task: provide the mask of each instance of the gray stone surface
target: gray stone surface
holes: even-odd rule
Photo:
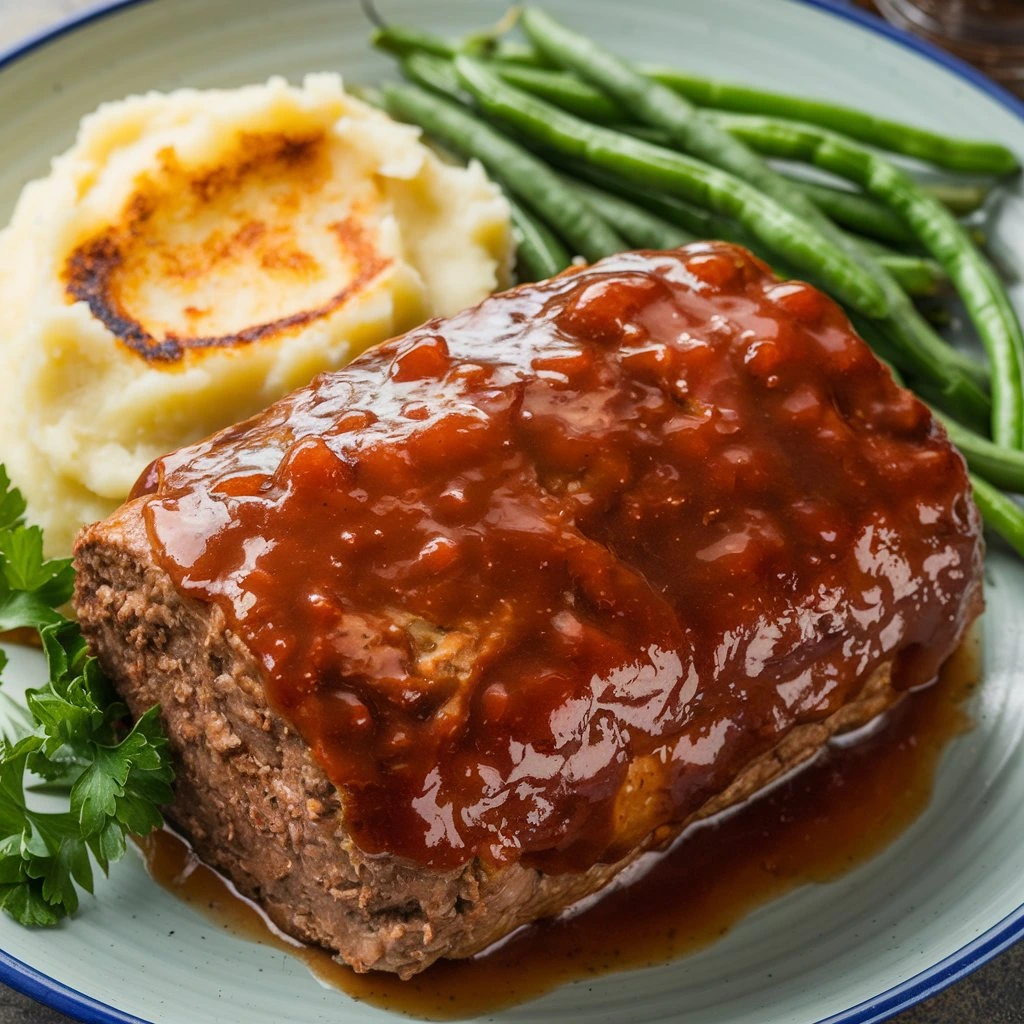
[[[978,971],[916,1007],[894,1018],[894,1024],[1016,1024],[1024,1024],[1024,943],[1006,952]],[[12,42],[51,23],[61,20],[75,11],[95,4],[95,0],[0,0],[0,51]],[[69,1018],[0,985],[0,1024],[68,1024]],[[182,1021],[188,1021],[187,1006],[183,1004]]]

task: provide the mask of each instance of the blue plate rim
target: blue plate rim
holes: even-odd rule
[[[912,1007],[969,974],[1024,937],[1024,904],[970,943],[912,977],[870,999],[816,1022],[816,1024],[881,1024],[900,1011]],[[786,0],[816,9],[855,23],[931,60],[992,98],[1024,121],[1024,102],[972,66],[927,41],[914,36],[865,11],[849,6],[845,0]],[[86,1024],[152,1024],[72,988],[0,949],[0,982],[58,1011],[69,1015]],[[0,52],[0,71],[38,49],[93,22],[153,0],[105,0],[28,37]]]

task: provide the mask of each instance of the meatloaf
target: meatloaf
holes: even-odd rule
[[[931,681],[981,608],[982,537],[963,462],[926,408],[894,382],[829,299],[802,282],[782,283],[744,249],[704,242],[674,251],[625,254],[493,297],[452,319],[431,321],[271,406],[265,413],[155,462],[121,510],[79,536],[77,612],[93,650],[135,714],[159,701],[178,767],[171,819],[287,932],[326,947],[355,968],[413,975],[440,957],[462,957],[603,887],[640,852],[667,844],[692,822],[742,801],[819,751],[835,733],[867,724],[908,690]]]

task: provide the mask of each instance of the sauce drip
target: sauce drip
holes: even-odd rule
[[[744,249],[703,242],[674,252],[623,254],[547,282],[527,286],[391,341],[237,427],[158,461],[137,488],[156,558],[182,592],[219,606],[264,667],[269,701],[302,734],[330,779],[346,794],[346,825],[363,851],[398,855],[437,869],[456,868],[475,857],[565,873],[616,860],[662,826],[684,821],[798,724],[822,720],[852,700],[876,668],[892,662],[897,689],[931,680],[978,610],[982,544],[963,462],[924,406],[894,382],[830,299],[801,282],[780,283]]]
[[[666,853],[645,858],[646,872],[628,885],[615,887],[582,913],[528,926],[498,947],[467,961],[440,961],[408,982],[383,974],[358,975],[330,959],[326,952],[277,937],[251,903],[238,897],[221,876],[197,860],[185,843],[169,831],[156,833],[141,843],[150,873],[159,883],[208,916],[211,923],[240,936],[299,956],[319,979],[356,998],[385,1009],[431,1020],[481,1016],[541,995],[559,985],[611,972],[666,962],[715,941],[752,909],[801,885],[831,881],[876,854],[901,833],[928,804],[939,759],[949,742],[971,725],[963,703],[979,680],[980,657],[976,631],[945,666],[937,684],[910,694],[886,716],[881,726],[854,744],[830,746],[818,760],[767,793],[716,820],[688,832]]]

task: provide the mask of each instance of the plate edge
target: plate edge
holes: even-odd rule
[[[58,21],[19,40],[0,51],[0,71],[58,38],[87,25],[128,8],[151,2],[151,0],[103,0]]]
[[[886,21],[881,17],[855,6],[848,0],[787,0],[787,2],[813,7],[839,18],[853,22],[931,60],[967,81],[979,91],[994,99],[1024,122],[1024,101],[977,68],[934,43],[913,34]]]
[[[151,1024],[153,1023],[115,1008],[60,982],[13,956],[4,950],[0,950],[0,982],[48,1007],[71,1016],[85,1024]]]

